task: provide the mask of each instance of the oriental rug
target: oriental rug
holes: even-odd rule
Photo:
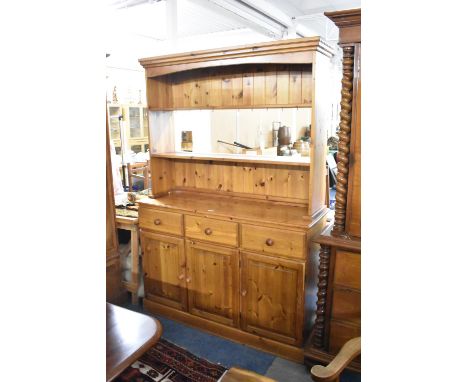
[[[196,356],[185,350],[161,338],[157,344],[153,347],[115,379],[116,382],[214,382],[218,381],[227,369],[220,365],[215,364]]]

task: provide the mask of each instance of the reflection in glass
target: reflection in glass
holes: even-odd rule
[[[120,108],[118,107],[109,107],[109,113],[111,138],[114,139],[120,139],[120,126],[119,122]]]
[[[141,149],[141,145],[133,145],[132,144],[131,149],[134,153],[138,153],[142,151]]]
[[[143,108],[143,121],[144,137],[148,137],[148,110],[147,108]]]
[[[140,113],[140,108],[136,107],[129,107],[129,117],[130,137],[132,138],[137,137],[141,137]]]

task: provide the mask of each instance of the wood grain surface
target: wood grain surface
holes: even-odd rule
[[[290,205],[285,203],[255,200],[217,195],[206,193],[182,191],[175,191],[168,194],[152,199],[151,198],[140,201],[140,208],[143,206],[160,210],[166,210],[189,213],[195,213],[210,217],[221,217],[230,219],[234,218],[239,221],[248,223],[261,221],[263,226],[267,226],[271,225],[276,228],[279,224],[287,227],[299,229],[306,229],[311,227],[314,222],[307,212],[307,207],[298,205]]]
[[[158,341],[162,333],[162,326],[159,321],[151,317],[138,313],[107,303],[106,306],[106,381],[111,381],[141,356]]]
[[[143,258],[143,263],[145,294],[146,298],[176,308],[186,310],[187,306],[186,281],[186,269],[185,248],[183,239],[165,235],[156,234],[142,230],[141,235]]]
[[[188,310],[192,314],[225,324],[238,327],[239,323],[239,268],[238,251],[234,249],[230,249],[193,240],[186,240],[188,301]]]

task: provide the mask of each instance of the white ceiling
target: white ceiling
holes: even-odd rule
[[[358,8],[362,5],[360,1],[352,0],[286,0],[269,0],[268,2],[276,6],[281,7],[285,9],[289,9],[289,13],[296,13],[295,16],[302,14],[311,14],[348,9]]]
[[[137,62],[138,58],[187,50],[203,49],[286,38],[319,35],[332,42],[337,40],[338,36],[337,28],[323,15],[323,11],[333,11],[360,7],[360,0],[108,0],[106,52],[112,55],[107,61],[109,66],[120,67],[131,67],[135,70],[141,69]],[[171,40],[170,38],[175,31],[176,35]],[[176,18],[172,17],[175,8]],[[170,22],[172,18],[176,23]]]
[[[115,25],[117,29],[139,35],[151,37],[157,39],[163,39],[167,37],[166,28],[166,3],[175,1],[177,8],[177,34],[179,38],[201,34],[205,34],[244,28],[254,27],[254,22],[245,19],[240,12],[243,8],[250,7],[250,13],[254,14],[255,10],[259,10],[259,20],[263,19],[268,23],[267,17],[273,17],[279,13],[290,19],[297,18],[299,24],[314,30],[318,28],[314,24],[327,19],[323,16],[323,12],[360,7],[360,0],[225,0],[109,0],[109,23]]]

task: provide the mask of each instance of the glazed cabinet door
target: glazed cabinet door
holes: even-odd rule
[[[141,231],[141,241],[143,256],[143,269],[145,294],[147,299],[178,309],[186,310],[187,304],[186,279],[184,244],[183,239]]]
[[[257,254],[241,252],[241,326],[243,330],[265,337],[277,340],[281,342],[296,345],[302,344],[304,278],[305,266],[303,262],[290,261]]]
[[[227,248],[215,245],[202,243],[192,240],[186,240],[187,268],[188,309],[191,314],[205,318],[224,324],[232,326],[238,326],[239,306],[239,299],[238,276],[239,272],[238,251],[234,249]]]

